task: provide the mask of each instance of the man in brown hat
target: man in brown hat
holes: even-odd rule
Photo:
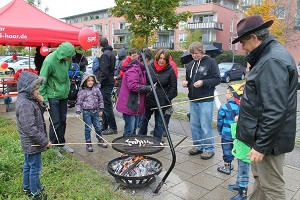
[[[253,192],[249,199],[261,200],[266,199],[286,199],[285,194],[285,183],[283,177],[283,170],[285,153],[292,151],[295,143],[296,123],[297,85],[297,71],[294,59],[287,51],[274,37],[269,35],[268,27],[272,26],[273,20],[264,22],[260,16],[255,15],[242,19],[237,25],[237,32],[238,36],[232,43],[241,42],[242,48],[248,52],[247,61],[250,65],[250,71],[244,86],[244,91],[241,103],[239,119],[237,126],[237,139],[243,142],[252,148],[248,155],[251,161],[251,168],[255,179]],[[247,188],[240,188],[236,199],[246,199],[245,190],[247,194]]]

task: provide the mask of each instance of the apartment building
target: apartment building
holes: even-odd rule
[[[236,54],[244,53],[240,45],[241,44],[231,45],[231,44],[236,32],[236,24],[241,18],[241,13],[237,11],[238,4],[238,0],[186,0],[181,3],[176,12],[188,11],[192,12],[193,16],[185,22],[180,22],[178,25],[178,29],[172,30],[165,30],[162,28],[158,29],[157,41],[151,48],[165,48],[179,50],[183,50],[179,44],[187,38],[186,28],[192,31],[198,29],[203,33],[202,40],[203,44],[212,44],[223,50],[232,50]],[[110,44],[116,49],[126,47],[127,40],[129,33],[127,28],[129,24],[122,18],[118,18],[114,17],[110,14],[109,9],[103,9],[92,12],[84,13],[63,18],[62,19],[69,23],[81,28],[84,27],[90,27],[99,33],[99,36],[108,38]]]
[[[297,65],[300,65],[300,0],[272,0],[275,2],[276,6],[275,14],[277,15],[278,19],[282,21],[285,27],[285,32],[287,39],[284,45],[285,45],[286,49],[290,52],[295,60]],[[250,6],[252,4],[259,4],[263,2],[263,0],[241,0],[240,3],[242,10],[244,10]]]

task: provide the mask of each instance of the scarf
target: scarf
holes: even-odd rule
[[[157,61],[154,61],[154,65],[156,70],[158,73],[162,71],[164,68],[168,66],[168,63],[164,64],[166,65],[160,66]]]

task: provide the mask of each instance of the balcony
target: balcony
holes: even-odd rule
[[[116,43],[113,45],[114,49],[119,49],[123,48],[127,49],[128,47],[128,45],[123,43]]]
[[[129,30],[125,29],[115,29],[114,31],[114,35],[125,35],[129,34]]]
[[[208,22],[206,23],[188,23],[187,27],[189,28],[187,29],[203,29],[208,30],[206,29],[214,30],[218,30],[223,31],[223,23],[215,22]]]
[[[158,43],[153,44],[152,48],[157,49],[161,48],[170,49],[174,49],[174,43],[168,42],[156,42]]]

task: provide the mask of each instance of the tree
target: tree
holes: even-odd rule
[[[41,0],[26,0],[29,4],[41,10],[42,10],[41,7]],[[49,9],[47,6],[44,10],[44,12],[48,12],[49,10]]]
[[[130,47],[133,48],[140,49],[145,47],[146,45],[147,47],[146,37],[136,36],[133,34],[131,34],[130,41]],[[152,32],[148,39],[148,45],[151,46],[157,41],[157,32],[153,32],[153,34]]]
[[[8,50],[7,46],[4,46],[0,45],[0,55],[5,55],[6,54]]]
[[[167,30],[177,28],[177,24],[181,21],[187,21],[187,18],[192,16],[192,12],[186,12],[176,13],[176,9],[179,5],[180,0],[115,0],[116,6],[110,10],[115,17],[124,17],[127,22],[130,23],[129,30],[133,33],[135,37],[145,38],[146,47],[150,46],[149,45],[149,37],[153,36],[157,30],[161,27]]]
[[[188,49],[191,43],[198,41],[202,41],[202,33],[201,31],[197,29],[193,31],[192,31],[188,29],[186,29],[187,35],[186,39],[184,39],[186,40],[182,42],[181,41],[180,46],[186,49]]]
[[[269,28],[271,34],[275,36],[278,41],[283,44],[284,44],[287,39],[286,30],[286,25],[283,20],[278,19],[277,14],[277,6],[276,1],[268,0],[264,0],[261,4],[257,4],[257,5],[252,4],[246,11],[244,15],[245,15],[245,17],[253,15],[261,15],[264,21],[272,20],[274,21],[273,25]]]

